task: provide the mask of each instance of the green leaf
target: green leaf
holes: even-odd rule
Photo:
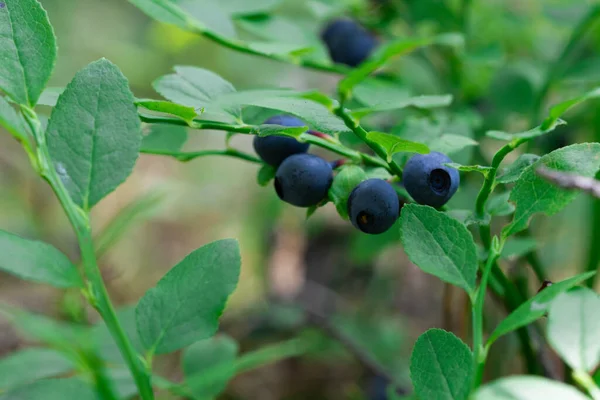
[[[142,152],[159,152],[163,151],[168,152],[179,152],[187,140],[188,136],[186,128],[182,126],[159,124],[152,124],[150,129],[151,129],[149,134],[143,137],[140,150]]]
[[[423,95],[421,96],[411,97],[404,99],[403,98],[373,104],[368,107],[352,110],[352,114],[354,117],[359,119],[376,112],[388,111],[411,107],[426,109],[445,107],[452,103],[453,95]]]
[[[455,47],[462,47],[464,40],[460,34],[452,33],[446,33],[435,37],[422,39],[416,38],[404,38],[393,41],[381,46],[375,50],[374,54],[360,66],[348,74],[345,78],[341,80],[338,86],[338,90],[342,93],[350,93],[355,86],[366,78],[380,67],[384,65],[392,58],[408,53],[421,47],[428,46],[434,44],[448,45]]]
[[[528,253],[536,249],[538,245],[537,241],[532,238],[522,238],[516,237],[507,239],[504,246],[502,250],[501,257],[505,259],[515,259],[524,256]]]
[[[533,297],[528,300],[505,318],[495,329],[488,340],[488,347],[500,337],[533,322],[545,314],[552,300],[560,294],[583,281],[587,280],[595,274],[595,272],[588,272],[553,284],[547,287]]]
[[[600,335],[600,297],[593,291],[587,288],[579,288],[560,295],[551,303],[548,314],[547,336],[550,344],[567,364],[573,369],[588,372],[593,371],[600,361],[600,341],[597,340]]]
[[[22,118],[10,104],[8,103],[4,97],[0,96],[0,126],[5,128],[13,137],[22,142],[29,142],[29,135]]]
[[[193,378],[185,383],[195,398],[202,399],[212,399],[219,395],[226,387],[228,382],[235,375],[235,362],[238,350],[238,346],[236,342],[227,336],[218,336],[212,338],[200,341],[192,345],[185,350],[183,357],[183,368],[186,378],[191,378],[215,370],[222,372],[217,376],[211,376],[212,380],[211,385],[195,385]]]
[[[431,151],[437,151],[445,154],[449,154],[456,153],[462,150],[467,147],[476,146],[478,145],[478,142],[468,137],[460,135],[452,134],[443,134],[435,140],[430,143],[429,146]]]
[[[536,169],[543,166],[556,171],[575,173],[589,178],[594,177],[600,166],[600,143],[584,143],[569,146],[554,151],[544,156],[524,170],[511,192],[510,201],[516,204],[516,208],[513,222],[502,230],[502,234],[505,238],[522,230],[528,226],[530,218],[536,213],[542,212],[550,216],[560,211],[579,194],[575,191],[566,191],[539,177],[536,173]]]
[[[473,356],[468,346],[452,333],[439,329],[430,329],[421,335],[416,342],[412,352],[410,368],[411,378],[418,398],[432,400],[466,400],[470,392],[473,375]]]
[[[164,97],[171,101],[197,110],[202,109],[210,113],[230,115],[237,118],[241,116],[240,109],[234,105],[228,108],[222,108],[214,105],[216,99],[226,93],[234,93],[235,89],[232,84],[213,72],[202,68],[187,66],[174,66],[175,73],[163,76],[153,82],[154,89]]]
[[[58,99],[65,89],[64,87],[46,87],[38,100],[37,105],[43,105],[53,107],[57,104]]]
[[[87,348],[90,343],[89,334],[89,329],[82,326],[55,320],[40,314],[36,314],[4,305],[0,305],[0,313],[4,314],[19,333],[23,334],[29,340],[45,344],[60,350],[65,353],[72,353],[73,349]]]
[[[198,30],[202,32],[211,32],[224,37],[231,38],[236,38],[236,30],[230,15],[226,11],[222,9],[220,2],[215,2],[212,0],[178,0],[174,1],[187,15],[191,20],[185,29],[189,30],[196,33]]]
[[[67,399],[88,400],[97,400],[98,398],[94,389],[83,381],[77,378],[64,378],[62,379],[46,379],[37,381],[29,385],[20,387],[6,393],[0,395],[0,400],[35,400],[39,399],[48,400],[63,400]]]
[[[224,10],[234,15],[249,15],[254,14],[265,13],[271,10],[277,6],[283,0],[254,0],[250,1],[246,0],[219,0],[219,6]]]
[[[378,104],[396,102],[409,99],[410,97],[410,91],[403,85],[400,82],[374,78],[367,78],[354,87],[354,98],[369,107],[376,107]]]
[[[192,25],[191,17],[187,15],[187,13],[170,1],[166,0],[130,0],[128,1],[139,8],[150,17],[158,21],[163,23],[175,25],[183,29],[190,29]]]
[[[500,176],[496,178],[496,182],[504,184],[516,182],[519,178],[524,170],[538,160],[539,160],[540,156],[534,154],[530,154],[526,153],[519,156],[512,164],[505,168]]]
[[[171,352],[213,335],[218,327],[218,321],[228,298],[235,288],[238,280],[241,260],[238,243],[233,238],[214,242],[204,246],[193,252],[174,267],[151,289],[141,299],[136,309],[137,328],[142,342],[150,352],[163,353]]]
[[[367,139],[382,146],[385,150],[387,154],[387,161],[391,162],[393,154],[400,152],[414,152],[424,154],[429,153],[429,148],[424,144],[402,139],[396,136],[381,132],[369,132],[367,135]]]
[[[270,165],[266,164],[262,165],[258,172],[257,177],[257,182],[260,186],[264,187],[268,185],[270,181],[274,179],[276,172],[276,168]]]
[[[347,203],[349,195],[358,184],[367,179],[366,173],[364,171],[361,167],[351,165],[342,167],[341,169],[334,178],[333,182],[329,190],[329,198],[334,203],[339,214],[344,219],[348,219]]]
[[[141,99],[136,99],[135,103],[138,107],[142,107],[148,110],[170,115],[177,117],[183,120],[189,124],[193,121],[197,114],[193,107],[188,107],[178,104],[166,101],[161,100]]]
[[[466,149],[479,144],[472,139],[474,135],[472,125],[472,118],[455,113],[452,117],[442,114],[436,118],[432,119],[409,117],[393,132],[404,139],[426,144],[433,151],[438,151],[448,155],[452,158],[454,162],[467,165],[471,160],[471,149]]]
[[[600,98],[600,87],[599,87],[582,95],[566,101],[560,103],[552,107],[549,112],[549,116],[546,118],[542,124],[542,129],[547,129],[557,123],[562,115],[570,109],[575,106],[587,100],[596,98]]]
[[[4,0],[0,9],[0,58],[2,65],[2,72],[0,76],[0,88],[12,99],[17,103],[34,107],[51,75],[54,67],[56,56],[56,40],[46,12],[37,0]]]
[[[331,113],[327,106],[321,104],[325,99],[319,98],[319,102],[312,99],[312,94],[286,90],[249,90],[244,92],[233,93],[222,96],[218,99],[218,103],[223,106],[253,106],[271,109],[281,111],[296,116],[309,124],[312,128],[325,133],[349,132],[349,128],[345,125],[341,119]]]
[[[134,98],[128,86],[128,82],[116,66],[104,58],[89,65],[77,73],[59,99],[52,113],[47,130],[48,148],[57,172],[75,203],[87,211],[115,189],[129,176],[139,155],[141,136],[140,123],[134,103]]]
[[[76,366],[61,353],[55,350],[40,348],[28,348],[11,354],[0,360],[0,391],[6,391],[15,387],[21,386],[39,379],[61,375],[74,370]]]
[[[507,216],[512,214],[515,210],[514,204],[510,203],[509,198],[511,193],[512,192],[508,191],[501,194],[493,196],[490,198],[486,205],[486,210],[490,215],[495,216]]]
[[[472,398],[474,400],[532,400],[549,399],[572,400],[589,400],[589,398],[573,387],[560,382],[541,377],[531,376],[514,376],[503,378],[495,381],[482,387],[476,392]]]
[[[276,135],[281,136],[287,136],[292,137],[297,139],[301,138],[302,134],[307,131],[308,127],[304,126],[296,127],[287,127],[279,125],[265,124],[258,126],[258,136],[263,137]]]
[[[487,174],[492,168],[488,166],[474,165],[463,165],[456,163],[447,163],[446,165],[450,167],[458,170],[462,172],[478,172],[486,176]]]
[[[507,133],[507,132],[491,130],[486,132],[486,136],[496,140],[507,141],[513,141],[517,140],[524,141],[530,140],[544,135],[553,131],[556,127],[567,124],[562,120],[558,119],[551,124],[547,126],[539,126],[527,131],[515,133]]]
[[[7,232],[0,230],[0,270],[7,272],[23,279],[41,283],[45,283],[59,288],[82,287],[83,284],[77,269],[65,255],[52,246],[42,242],[25,239]]]
[[[410,260],[425,272],[436,276],[444,281],[465,289],[470,296],[474,294],[476,286],[477,261],[477,254],[476,247],[471,234],[463,224],[447,215],[437,211],[433,208],[414,204],[409,204],[403,207],[401,215],[401,240]]]

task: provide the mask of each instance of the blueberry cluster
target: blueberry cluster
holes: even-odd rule
[[[259,137],[255,136],[253,144],[256,152],[266,163],[277,168],[274,181],[275,190],[281,200],[298,207],[309,207],[317,205],[327,198],[333,179],[333,169],[332,164],[315,155],[307,154],[308,144],[299,142],[294,138],[278,136]],[[353,226],[366,234],[380,234],[391,228],[399,217],[401,206],[401,202],[394,187],[386,180],[372,178],[361,182],[351,192],[347,201],[347,212]],[[458,171],[445,165],[452,161],[445,155],[438,152],[433,152],[423,155],[415,155],[406,163],[403,173],[403,184],[408,192],[416,202],[438,208],[445,204],[455,193],[460,181]],[[265,121],[265,123],[286,126],[301,126],[305,125],[302,121],[292,116],[278,115]]]
[[[326,45],[332,60],[337,63],[344,64],[351,67],[355,67],[359,65],[368,58],[379,43],[377,38],[353,20],[344,18],[331,21],[321,33],[321,38]]]
[[[319,157],[306,153],[309,147],[308,143],[302,143],[291,137],[273,136],[262,137],[256,136],[253,141],[253,145],[256,152],[264,162],[277,168],[274,183],[276,192],[280,199],[290,204],[300,207],[308,207],[317,205],[326,198],[333,179],[333,169],[331,164]],[[294,127],[307,125],[302,121],[290,115],[278,115],[268,119],[263,123]]]

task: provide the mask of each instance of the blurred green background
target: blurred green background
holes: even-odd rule
[[[468,340],[468,306],[463,295],[411,265],[398,242],[398,229],[381,236],[365,236],[339,217],[331,204],[306,221],[305,211],[280,203],[271,187],[259,187],[256,183],[257,166],[234,159],[207,157],[183,164],[168,158],[141,155],[132,177],[93,210],[94,229],[98,234],[123,208],[142,199],[149,200],[124,234],[101,256],[101,267],[113,300],[120,305],[133,304],[171,267],[191,251],[208,242],[227,237],[239,238],[244,266],[238,287],[223,317],[222,330],[238,340],[243,351],[297,335],[308,335],[322,344],[321,352],[242,374],[230,383],[223,399],[375,399],[386,383],[328,338],[310,319],[290,308],[277,306],[272,299],[286,299],[306,280],[315,286],[314,302],[323,289],[339,303],[333,318],[339,328],[373,353],[378,361],[401,376],[409,389],[408,358],[416,336],[430,327],[443,327]],[[377,129],[418,137],[438,128],[477,138],[481,145],[455,155],[463,163],[487,164],[501,143],[481,137],[487,129],[514,131],[529,129],[541,121],[534,104],[549,69],[558,58],[576,25],[597,2],[582,0],[474,0],[467,21],[469,36],[465,53],[460,55],[458,75],[451,70],[452,56],[440,49],[426,49],[395,61],[387,68],[412,94],[453,93],[458,96],[454,107],[429,116],[407,111],[392,113],[366,122]],[[151,20],[125,0],[42,0],[58,37],[59,59],[50,86],[65,86],[79,69],[103,56],[120,66],[137,97],[159,98],[150,83],[177,65],[192,65],[213,70],[241,89],[272,87],[317,89],[332,95],[339,77],[234,52],[175,28]],[[328,57],[317,36],[329,17],[343,14],[355,18],[385,39],[462,30],[460,0],[315,0],[303,1],[281,0],[265,15],[234,15],[233,21],[239,35],[316,46],[315,58]],[[0,134],[0,228],[50,243],[77,260],[77,244],[68,222],[48,186],[34,174],[24,153],[8,134]],[[532,226],[540,257],[550,279],[562,279],[584,268],[590,243],[591,201],[583,196],[554,218],[537,217]],[[540,109],[542,113],[553,103],[581,93],[600,84],[600,24],[595,25],[570,55]],[[79,296],[0,274],[0,301],[64,319],[81,320]],[[526,149],[539,155],[574,142],[597,141],[600,134],[600,103],[592,101],[567,115],[568,125]],[[510,337],[497,347],[489,377],[522,370],[515,339]],[[464,183],[450,205],[456,210],[471,210],[482,178],[472,175],[463,176]],[[191,131],[185,149],[224,148],[223,132]],[[6,322],[0,319],[0,357],[28,345]],[[157,359],[157,371],[175,380],[181,377],[177,354]],[[503,266],[512,277],[532,277],[525,263],[515,259],[504,259]],[[251,137],[240,135],[233,138],[232,145],[252,153]],[[502,316],[503,311],[490,301],[489,325]],[[537,289],[535,279],[530,279],[530,295]],[[317,151],[332,161],[335,156]]]

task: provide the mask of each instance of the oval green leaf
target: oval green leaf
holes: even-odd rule
[[[367,135],[367,139],[383,147],[387,154],[387,161],[391,162],[393,154],[400,152],[412,152],[426,154],[430,151],[428,146],[422,143],[414,142],[389,134],[381,132],[369,132]]]
[[[40,348],[28,348],[11,354],[0,360],[0,391],[6,391],[39,379],[52,377],[64,374],[75,369],[74,363],[68,359],[61,353],[55,350]]]
[[[500,379],[484,386],[477,391],[472,398],[472,400],[532,400],[549,399],[572,400],[589,400],[589,398],[573,387],[560,382],[555,381],[545,378],[533,376],[514,376]]]
[[[553,299],[563,292],[593,276],[596,272],[589,272],[555,283],[547,287],[521,305],[501,322],[492,333],[488,340],[488,347],[500,337],[533,322],[544,315],[547,311]]]
[[[502,234],[505,238],[525,229],[529,224],[530,218],[536,213],[544,213],[550,216],[560,211],[578,195],[578,191],[567,191],[555,186],[537,175],[536,169],[540,167],[546,167],[553,170],[573,173],[590,178],[595,176],[596,172],[600,169],[600,143],[584,143],[569,146],[556,150],[542,157],[523,171],[511,192],[510,199],[516,206],[513,222],[502,230]]]
[[[238,350],[238,345],[234,340],[227,336],[222,335],[197,342],[186,349],[183,356],[183,369],[186,379],[185,384],[190,391],[194,394],[195,398],[204,399],[214,398],[220,394],[225,388],[230,379],[234,376],[236,367],[235,362]],[[200,384],[195,381],[194,377],[206,375],[209,371],[219,371],[219,375],[213,374],[209,375],[212,378],[210,384]]]
[[[65,255],[51,245],[38,241],[28,240],[4,231],[0,231],[0,270],[4,271],[26,280],[48,284],[58,288],[82,287],[83,284],[77,269]]]
[[[130,90],[126,79],[115,65],[104,58],[89,65],[77,73],[60,97],[52,113],[47,130],[47,139],[49,152],[57,172],[75,203],[87,211],[115,189],[129,176],[138,158],[141,140],[140,122],[134,104],[134,98]]]
[[[0,9],[0,58],[2,65],[2,71],[0,75],[0,88],[12,99],[17,103],[34,107],[53,71],[57,52],[55,36],[46,12],[37,0],[3,0],[3,5]]]
[[[163,353],[171,352],[213,335],[217,330],[219,318],[223,311],[228,298],[235,288],[239,277],[241,259],[237,240],[227,239],[211,243],[200,248],[190,254],[174,267],[151,289],[141,299],[136,309],[137,328],[141,341],[150,352]]]
[[[177,117],[188,123],[189,126],[197,115],[197,113],[193,107],[189,107],[163,100],[141,99],[136,99],[135,103],[138,107],[142,107],[148,110],[170,115]]]
[[[410,372],[415,391],[419,398],[431,400],[466,400],[470,392],[473,376],[473,356],[468,346],[452,333],[439,329],[430,329],[419,337],[413,349],[410,366]]]
[[[26,399],[63,400],[67,399],[88,400],[97,400],[98,398],[95,390],[85,382],[77,378],[64,378],[60,379],[46,379],[37,381],[29,385],[19,387],[4,394],[0,395],[0,400],[22,400]]]
[[[593,291],[587,288],[578,288],[578,289],[563,293],[552,302],[548,311],[547,337],[551,345],[561,357],[572,369],[588,372],[593,371],[600,361],[600,315],[600,297]]]
[[[447,215],[437,211],[433,207],[409,204],[403,207],[401,214],[401,239],[404,249],[412,262],[425,272],[436,276],[444,281],[462,288],[471,296],[475,293],[477,266],[478,261],[476,247],[471,234],[463,224]]]

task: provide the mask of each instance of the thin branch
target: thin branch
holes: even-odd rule
[[[535,170],[539,176],[561,188],[571,190],[580,190],[588,193],[595,197],[600,199],[600,181],[592,178],[561,172],[541,167]]]
[[[371,166],[385,168],[391,173],[393,172],[386,161],[377,157],[348,148],[339,143],[333,141],[331,137],[324,139],[323,134],[307,133],[301,134],[300,138],[303,142],[320,147],[345,157],[356,163],[363,163]],[[143,122],[186,126],[191,128],[200,130],[204,129],[215,130],[251,135],[257,135],[260,130],[258,126],[254,125],[234,125],[221,122],[204,120],[195,120],[189,123],[179,118],[163,116],[155,116],[139,113],[140,118]],[[177,158],[183,161],[189,161],[187,152],[182,154],[169,152],[162,153],[156,152],[146,152],[150,154],[156,154],[169,155]],[[256,163],[258,159],[251,156],[245,157],[240,157],[237,155],[232,155]],[[198,156],[209,155],[218,155],[215,153],[200,152]],[[222,155],[231,155],[233,154],[219,154]]]
[[[160,155],[173,157],[182,162],[187,162],[200,157],[207,156],[228,156],[259,164],[263,164],[262,160],[249,154],[244,153],[233,149],[221,150],[208,150],[193,152],[187,152],[163,150],[143,149],[139,152],[146,154]]]

